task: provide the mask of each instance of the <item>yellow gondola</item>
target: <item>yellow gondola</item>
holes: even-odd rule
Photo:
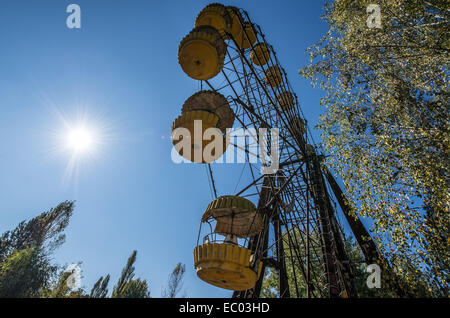
[[[300,118],[299,119],[298,117],[291,120],[290,119],[289,126],[294,133],[298,133],[302,135],[306,132],[305,125],[304,121]]]
[[[212,78],[220,72],[223,67],[226,51],[226,45],[219,33],[215,28],[208,26],[201,26],[192,30],[180,43],[178,51],[178,60],[180,65],[185,73],[192,78],[198,80],[207,80]]]
[[[222,141],[223,148],[213,150],[212,156],[209,160],[205,159],[203,155],[205,148],[211,141],[203,139],[203,136],[206,130],[210,128],[217,128],[217,124],[219,117],[212,113],[205,111],[197,110],[195,111],[189,111],[184,113],[175,120],[172,126],[172,142],[174,143],[175,149],[180,155],[191,162],[202,163],[210,163],[222,156],[228,146],[229,138],[223,138],[223,143]],[[182,134],[179,136],[174,132],[178,128],[185,128],[190,134],[186,137]],[[190,151],[185,148],[181,147],[183,138],[189,138],[188,144]],[[201,121],[201,128],[197,133],[195,130],[195,121],[197,120]],[[197,138],[196,133],[201,134]],[[199,152],[199,155],[194,155]]]
[[[223,235],[230,235],[243,238],[253,236],[259,233],[263,226],[263,220],[261,214],[256,209],[253,203],[247,199],[236,196],[223,196],[218,198],[217,198],[209,204],[202,218],[202,222],[206,221],[211,217],[217,221],[214,232]]]
[[[267,84],[273,87],[277,87],[278,86],[282,83],[283,79],[281,71],[279,67],[277,66],[270,66],[265,72],[265,77],[264,79]]]
[[[221,288],[238,291],[250,289],[254,287],[261,273],[262,263],[254,264],[254,258],[250,250],[233,244],[212,244],[208,243],[196,247],[194,251],[194,266],[197,272],[199,278],[208,283]]]
[[[291,109],[294,105],[294,96],[291,92],[287,91],[283,91],[285,92],[280,93],[277,97],[278,104],[280,105],[283,111],[285,111]]]
[[[243,49],[247,49],[251,47],[256,41],[256,35],[251,24],[247,22],[244,23],[244,28],[241,28],[238,33],[234,36],[234,38],[239,48]]]
[[[217,3],[213,3],[205,7],[198,15],[195,21],[195,27],[203,26],[205,25],[213,27],[218,30],[221,36],[224,37],[226,36],[226,33],[231,31],[232,27],[233,20],[227,7],[221,4]]]
[[[250,57],[252,63],[258,66],[262,66],[266,64],[270,59],[270,53],[265,43],[259,43],[254,46],[254,47],[251,52]]]
[[[230,33],[232,37],[236,37],[240,34],[242,29],[241,22],[243,20],[238,8],[232,6],[228,6],[227,8],[230,18],[231,16],[232,22],[232,26],[228,33]],[[225,35],[225,39],[231,39],[231,37],[227,35]]]
[[[182,110],[182,114],[188,111],[199,110],[203,110],[211,112],[218,116],[218,121],[217,126],[224,134],[227,128],[232,128],[233,126],[235,115],[232,109],[231,109],[227,100],[224,96],[219,93],[213,91],[209,91],[205,90],[196,93],[187,99],[183,105]]]

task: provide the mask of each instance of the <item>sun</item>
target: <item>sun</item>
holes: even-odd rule
[[[52,147],[48,150],[61,160],[67,160],[67,162],[63,177],[63,183],[77,185],[78,181],[82,174],[91,173],[96,170],[105,158],[106,153],[110,150],[111,143],[115,141],[117,137],[116,131],[114,126],[104,113],[89,114],[87,106],[80,105],[75,107],[76,112],[68,114],[55,107],[55,114],[60,123],[50,126],[52,130],[50,136],[52,140]]]
[[[84,127],[77,127],[69,130],[67,134],[67,140],[66,138],[67,146],[76,154],[81,154],[90,152],[94,150],[95,138],[93,131],[88,128]]]

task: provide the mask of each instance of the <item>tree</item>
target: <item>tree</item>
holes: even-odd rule
[[[51,255],[55,249],[62,245],[65,239],[64,231],[68,224],[72,215],[74,206],[73,202],[65,201],[49,211],[43,213],[27,222],[23,221],[13,230],[5,232],[0,238],[0,298],[8,297],[13,298],[35,297],[56,298],[81,298],[85,297],[96,298],[103,298],[107,297],[110,278],[109,274],[103,278],[103,276],[94,284],[88,296],[82,287],[73,286],[71,282],[74,273],[51,263]],[[149,298],[150,294],[146,280],[134,279],[134,263],[136,259],[137,252],[133,251],[124,268],[118,282],[114,287],[111,297],[122,298]]]
[[[303,266],[298,260],[300,258],[304,263],[306,259],[306,247],[303,243],[298,229],[296,229],[289,234],[285,231],[282,238],[285,256],[285,264],[290,293],[290,297],[306,298],[306,282],[301,273]],[[274,298],[280,297],[278,285],[279,284],[278,271],[270,267],[266,269],[261,292],[261,297]],[[310,273],[319,273],[323,272],[322,258],[319,256],[322,252],[320,245],[314,245],[310,244]],[[316,287],[311,297],[321,297],[326,294],[326,286],[323,275],[310,275],[310,285]],[[316,232],[310,232],[310,240],[317,239],[320,243],[320,235]],[[271,252],[276,255],[275,249]]]
[[[121,277],[119,279],[116,285],[114,286],[111,298],[149,298],[150,294],[146,280],[134,279],[133,280],[135,267],[133,265],[136,260],[137,251],[133,251],[133,252],[129,258],[126,265],[122,271]]]
[[[32,247],[39,248],[45,250],[48,254],[52,252],[64,242],[66,236],[63,233],[69,222],[73,212],[74,202],[66,201],[49,211],[43,213],[27,222],[23,221],[12,231],[8,231],[3,234],[0,239],[0,261],[12,254],[16,250],[26,249]]]
[[[50,257],[51,253],[64,242],[65,236],[63,232],[68,224],[73,211],[74,203],[67,201],[60,204],[55,208],[43,213],[37,217],[28,222],[22,221],[14,230],[5,232],[0,238],[0,297],[38,297],[43,290],[50,287],[50,282],[57,274],[58,267],[51,264]]]
[[[355,281],[354,281],[358,296],[362,298],[375,297],[393,297],[393,293],[385,286],[380,289],[369,289],[366,284],[368,273],[365,272],[368,264],[364,264],[362,252],[357,243],[351,238],[343,236],[344,247],[350,262]],[[297,255],[304,261],[306,260],[306,249],[303,244],[297,245],[293,242],[301,242],[301,240],[291,239],[290,241],[286,232],[283,236],[283,244],[286,255],[285,258],[287,275],[291,297],[306,298],[306,282],[301,274],[301,264],[299,263]],[[278,271],[270,267],[266,271],[261,290],[261,297],[266,298],[280,298],[278,282]],[[311,273],[321,273],[323,270],[323,265],[317,256],[320,256],[322,252],[320,246],[310,246],[310,259]],[[322,297],[327,296],[326,289],[326,281],[316,275],[311,275],[310,280],[313,291],[311,297]],[[315,232],[310,234],[313,239],[319,239],[319,233]],[[294,279],[294,269],[297,274],[297,280]],[[295,235],[299,237],[298,231],[294,231]],[[293,252],[295,247],[297,252]]]
[[[47,262],[35,248],[31,247],[28,248],[14,251],[5,259],[0,264],[0,298],[20,298],[37,296],[40,290],[54,271],[47,263]]]
[[[121,298],[150,298],[150,293],[148,289],[148,285],[146,280],[136,279],[134,279],[129,281],[125,284],[121,294],[117,294],[112,297]]]
[[[450,275],[450,260],[449,245],[450,221],[448,200],[449,150],[448,102],[449,98],[448,74],[450,42],[448,37],[450,14],[447,0],[428,1],[410,0],[379,0],[382,28],[368,28],[366,9],[372,0],[337,0],[326,5],[324,17],[331,29],[317,44],[310,48],[310,63],[299,72],[327,93],[320,103],[328,109],[319,121],[324,149],[329,155],[327,162],[343,180],[351,207],[356,215],[371,218],[374,222],[373,234],[381,250],[394,269],[417,295],[446,297],[449,291]]]
[[[107,287],[109,283],[110,277],[109,273],[104,279],[102,275],[99,279],[94,285],[90,293],[89,297],[92,298],[106,298],[106,297],[108,293],[108,289]]]
[[[359,298],[374,298],[379,297],[388,298],[396,297],[395,293],[391,290],[392,286],[387,283],[388,277],[387,278],[388,273],[382,272],[381,281],[381,285],[380,289],[374,288],[369,288],[367,285],[367,279],[370,274],[366,272],[368,264],[363,261],[364,257],[362,251],[360,247],[355,240],[351,237],[344,236],[344,247],[350,261],[351,267],[355,280],[354,279],[355,285]],[[399,282],[403,284],[403,281]]]
[[[163,291],[163,297],[170,298],[174,298],[178,295],[182,288],[183,284],[183,280],[185,272],[185,265],[181,263],[178,263],[172,272],[169,276],[167,288]]]
[[[55,283],[51,284],[51,287],[46,289],[41,292],[40,297],[45,298],[86,298],[88,297],[83,288],[78,286],[75,290],[71,283],[70,285],[71,280],[71,276],[75,272],[62,269]]]

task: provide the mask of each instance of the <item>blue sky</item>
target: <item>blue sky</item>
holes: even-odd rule
[[[197,278],[193,267],[192,252],[196,242],[200,218],[211,197],[204,165],[175,165],[170,156],[172,145],[169,138],[171,123],[179,115],[183,101],[198,90],[198,83],[187,76],[177,62],[177,49],[180,40],[192,29],[196,14],[211,1],[77,0],[42,0],[38,1],[2,0],[0,7],[0,227],[0,233],[13,228],[22,220],[31,218],[65,200],[76,200],[76,208],[68,229],[66,243],[55,253],[55,261],[61,264],[82,262],[83,278],[82,283],[88,290],[100,276],[110,273],[114,284],[133,249],[138,251],[136,275],[149,281],[152,295],[158,297],[173,267],[180,261],[186,264],[185,290],[188,297],[228,297],[232,293],[209,285]],[[248,0],[244,1],[229,1],[223,4],[238,6],[248,11],[253,21],[260,25],[268,40],[276,49],[311,127],[315,125],[322,110],[318,105],[322,93],[298,75],[298,69],[309,61],[304,49],[317,41],[327,30],[327,26],[321,19],[323,1],[281,1]],[[93,156],[83,158],[78,173],[68,176],[66,171],[71,154],[62,150],[60,140],[66,129],[64,122],[75,125],[84,117],[101,137],[102,142]],[[66,7],[71,3],[77,3],[82,9],[82,28],[78,30],[66,28]],[[219,194],[224,195],[235,188],[237,180],[220,171],[217,176]]]

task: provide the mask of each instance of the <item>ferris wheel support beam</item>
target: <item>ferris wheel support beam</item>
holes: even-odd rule
[[[330,172],[326,166],[322,163],[322,169],[333,192],[353,233],[365,257],[366,262],[369,264],[380,259],[380,254],[375,244],[370,235],[364,226],[359,218],[351,215],[351,209],[347,203],[347,201],[343,192]]]
[[[403,297],[408,293],[399,285],[399,279],[390,267],[387,261],[379,251],[370,235],[361,221],[356,215],[351,215],[353,214],[350,207],[347,203],[345,195],[326,165],[322,164],[322,169],[333,192],[350,227],[364,255],[367,264],[377,263],[385,272],[393,274],[393,289],[399,297]]]
[[[276,246],[276,253],[278,266],[278,270],[279,288],[280,298],[290,298],[290,293],[287,274],[286,267],[285,256],[283,242],[283,237],[281,227],[281,222],[278,216],[279,212],[279,208],[277,208],[278,212],[277,216],[274,218],[273,222]]]
[[[336,219],[335,212],[331,203],[329,194],[326,187],[325,180],[322,174],[320,174],[321,178],[321,182],[326,199],[327,208],[330,221],[330,227],[332,236],[335,246],[335,251],[337,260],[337,264],[339,268],[339,272],[342,277],[342,286],[345,290],[348,297],[356,298],[358,295],[355,285],[355,279],[346,250],[345,251],[344,243],[340,234],[339,227]],[[317,160],[317,163],[321,164]]]
[[[312,171],[312,186],[313,190],[312,192],[314,201],[319,213],[320,227],[320,231],[323,243],[322,247],[325,269],[327,280],[328,290],[329,296],[335,298],[340,296],[341,292],[338,280],[337,273],[336,259],[332,247],[332,239],[329,216],[327,206],[322,188],[320,183],[321,179],[320,171],[317,171],[317,167],[313,167]]]

